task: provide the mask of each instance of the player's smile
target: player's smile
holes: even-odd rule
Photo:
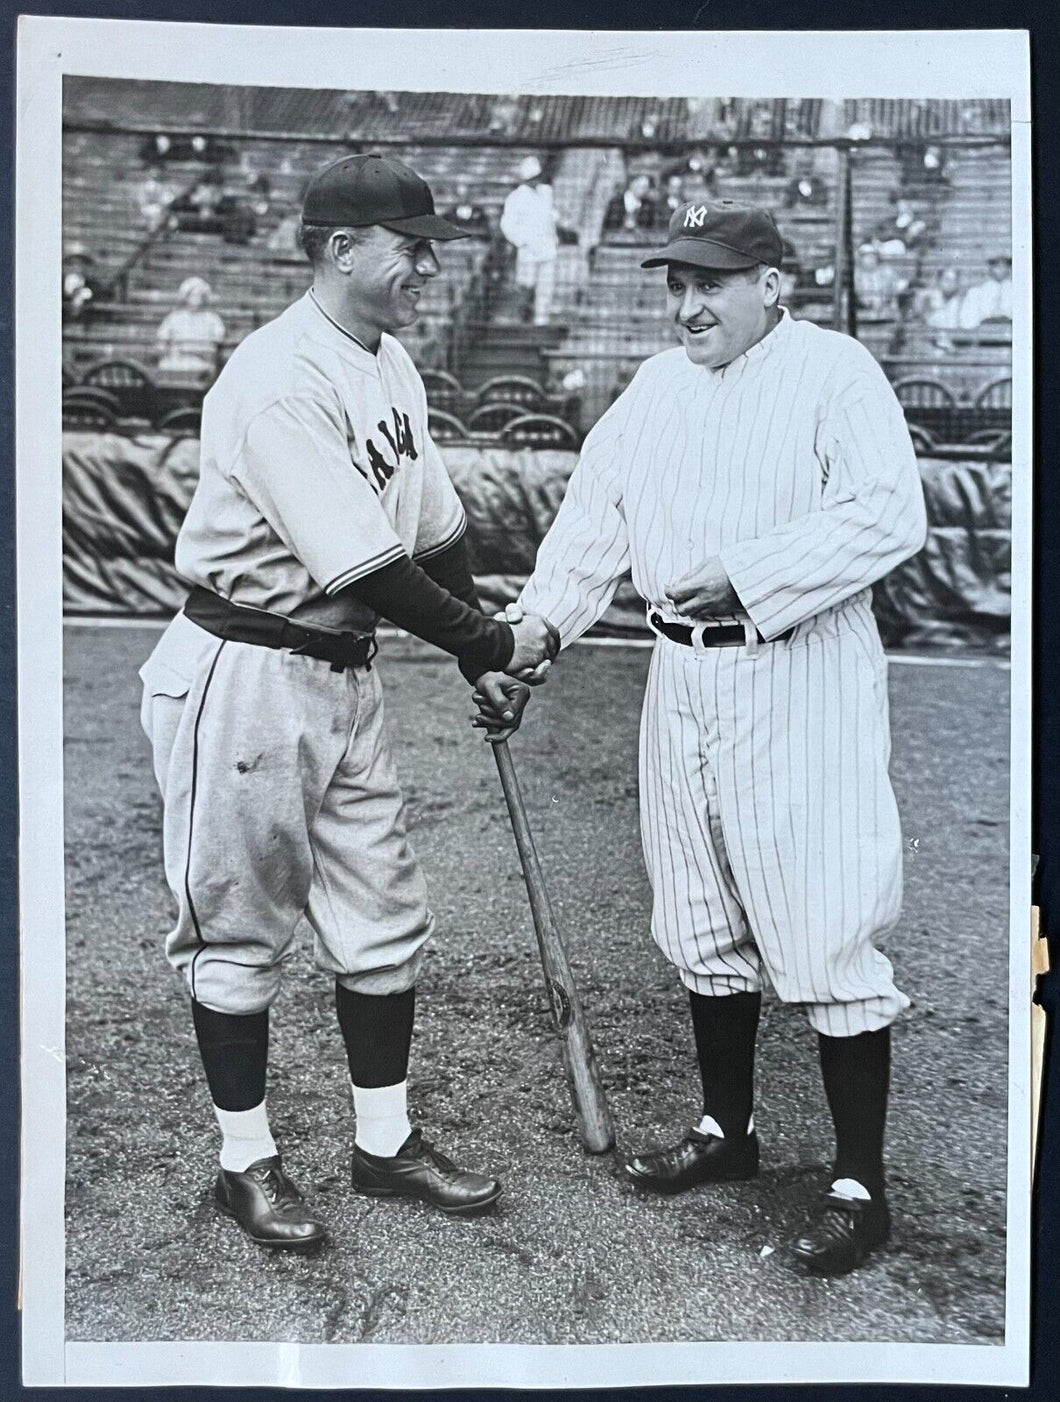
[[[362,329],[358,334],[372,347],[382,331],[392,332],[412,324],[418,318],[420,297],[427,282],[439,273],[440,267],[431,241],[406,235],[384,227],[372,229],[369,237],[358,242],[353,251],[357,266],[349,285],[351,308]]]
[[[775,310],[764,302],[760,280],[752,269],[721,270],[674,262],[667,269],[667,296],[669,312],[686,353],[693,362],[714,369],[728,364],[766,334],[775,322]]]

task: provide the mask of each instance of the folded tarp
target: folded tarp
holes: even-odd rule
[[[70,431],[63,440],[64,604],[70,614],[141,616],[172,614],[187,592],[172,563],[174,541],[195,484],[198,467],[198,441],[151,434],[135,437]],[[887,642],[921,646],[1004,646],[1010,614],[1011,518],[1011,470],[1007,464],[922,459],[921,463],[930,528],[926,549],[883,580],[876,590],[877,613]],[[518,593],[563,496],[577,456],[569,451],[456,446],[444,449],[447,465],[467,512],[472,559],[484,605],[498,607]],[[601,626],[612,632],[644,632],[644,607],[628,583],[622,587]]]
[[[124,616],[172,615],[181,607],[188,587],[177,575],[173,565],[174,543],[198,477],[199,441],[150,433],[139,437],[93,432],[68,432],[63,434],[63,503],[64,607],[67,613]]]
[[[1006,463],[944,461],[926,458],[919,460],[930,527],[925,549],[883,579],[875,590],[876,613],[886,640],[892,645],[954,647],[964,644],[1002,650],[1007,649],[1011,615],[1011,466]]]

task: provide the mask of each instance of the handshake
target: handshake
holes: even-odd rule
[[[478,678],[473,695],[478,711],[472,718],[472,726],[486,730],[485,739],[492,743],[506,739],[518,728],[532,687],[545,682],[552,662],[559,650],[560,636],[551,623],[541,615],[525,613],[519,604],[512,602],[497,616],[508,622],[514,635],[515,648],[504,672],[486,673]]]
[[[508,604],[503,613],[496,616],[506,620],[511,626],[515,641],[515,647],[505,672],[530,685],[537,685],[545,681],[552,661],[559,652],[560,634],[547,619],[540,615],[524,612],[520,604],[514,602]]]

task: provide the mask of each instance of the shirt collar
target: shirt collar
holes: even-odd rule
[[[716,372],[723,377],[735,371],[741,370],[746,364],[766,357],[782,346],[790,337],[793,322],[787,307],[780,306],[780,318],[775,327],[761,339],[726,365],[718,368]]]
[[[305,295],[305,299],[312,313],[314,322],[324,331],[330,341],[347,357],[364,367],[366,360],[373,368],[378,366],[378,353],[374,353],[355,336],[344,328],[322,308],[311,287]]]

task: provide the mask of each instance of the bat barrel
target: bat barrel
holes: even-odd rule
[[[582,1145],[591,1152],[602,1154],[615,1146],[615,1132],[600,1080],[587,1020],[575,985],[562,933],[556,920],[531,831],[514,765],[506,740],[492,746],[508,808],[532,912],[554,1027],[561,1041],[565,1069]]]

